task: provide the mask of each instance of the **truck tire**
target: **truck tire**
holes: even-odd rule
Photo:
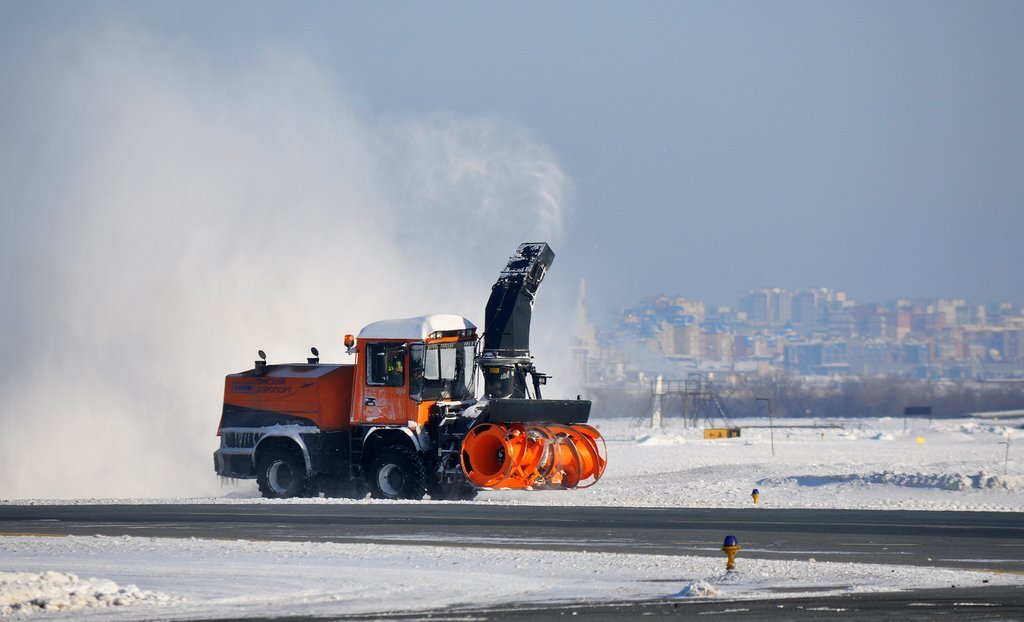
[[[289,447],[279,446],[270,448],[260,454],[257,467],[257,479],[258,487],[263,497],[280,499],[298,497],[312,497],[315,491],[312,479],[306,473],[305,462],[298,447]]]
[[[386,446],[372,461],[368,474],[371,497],[381,499],[400,499],[421,500],[425,493],[426,472],[423,461],[418,453],[407,447],[399,445]]]

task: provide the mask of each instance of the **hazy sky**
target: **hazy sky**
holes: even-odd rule
[[[632,3],[213,3],[4,3],[0,28],[3,145],[0,178],[4,225],[32,218],[14,213],[24,177],[60,163],[25,85],[58,67],[61,38],[99,42],[113,28],[131,29],[214,74],[242,70],[277,52],[304,57],[336,78],[354,107],[375,120],[437,114],[501,120],[550,149],[568,178],[563,236],[556,245],[557,269],[566,283],[587,277],[593,305],[613,306],[662,290],[727,305],[752,286],[835,286],[865,301],[897,297],[966,297],[978,302],[1024,299],[1024,42],[1024,4],[1017,2],[673,2]],[[494,216],[528,232],[530,213],[511,211]],[[18,153],[40,149],[51,155],[18,165]]]

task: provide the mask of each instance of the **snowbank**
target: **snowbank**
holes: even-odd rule
[[[794,483],[799,486],[823,486],[837,484],[865,485],[879,484],[952,491],[963,491],[971,489],[1002,489],[1013,491],[1024,489],[1024,478],[1016,476],[1006,476],[982,472],[972,475],[960,473],[897,473],[886,471],[878,473],[855,473],[839,475],[803,475],[765,478],[756,482],[763,487],[782,487]]]
[[[143,591],[134,585],[120,586],[111,580],[91,578],[82,580],[76,574],[49,571],[39,573],[9,572],[0,572],[0,615],[7,616],[17,614],[25,615],[37,612],[72,611],[87,609],[141,605],[156,605],[168,603],[170,598],[161,593]]]

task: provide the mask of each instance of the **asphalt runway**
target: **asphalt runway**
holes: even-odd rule
[[[940,616],[957,620],[1024,620],[1024,587],[983,587],[971,589],[963,588],[884,593],[865,593],[823,597],[729,601],[715,600],[697,601],[659,600],[596,603],[533,604],[500,608],[421,611],[409,614],[388,613],[340,618],[346,620],[373,621],[377,620],[432,621],[445,620],[460,621],[473,620],[542,621],[549,622],[583,618],[589,621],[613,621],[643,617],[691,618],[695,616],[712,616],[715,621],[754,620],[818,620],[871,621],[887,619],[906,621],[930,621]],[[307,622],[308,618],[279,618],[274,622]]]
[[[219,538],[266,540],[435,544],[449,542],[466,546],[643,553],[674,555],[718,555],[725,535],[736,535],[743,549],[739,558],[801,559],[953,567],[1024,573],[1024,513],[729,509],[569,507],[491,505],[477,503],[260,504],[76,505],[0,505],[0,533]]]
[[[569,507],[502,505],[473,503],[214,504],[120,505],[0,505],[0,535],[26,534],[131,536],[408,544],[456,544],[463,546],[718,556],[725,535],[736,535],[743,548],[738,558],[788,559],[896,564],[1024,573],[1024,513],[810,510]],[[804,603],[808,611],[824,615],[831,609],[863,612],[865,620],[890,615],[908,618],[946,613],[957,617],[1000,616],[1004,619],[1019,619],[1024,613],[1024,589],[992,588],[980,586],[949,586],[967,595],[932,594],[834,596]],[[798,615],[800,604],[787,600],[737,604],[733,613],[722,602],[668,605],[664,602],[596,603],[574,607],[593,617],[711,613],[728,618],[732,613],[785,619]],[[523,619],[526,610],[511,607],[459,613],[496,619]],[[558,617],[571,614],[569,609],[554,606],[548,609],[531,608],[529,618]],[[984,606],[968,607],[978,589],[984,592]],[[457,612],[433,612],[433,619],[443,618]],[[771,602],[786,602],[780,610]]]

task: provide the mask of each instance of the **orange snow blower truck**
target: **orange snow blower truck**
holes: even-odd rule
[[[608,460],[604,440],[596,429],[589,425],[590,401],[541,399],[541,388],[550,377],[535,369],[529,350],[529,330],[536,293],[555,256],[546,243],[521,244],[494,285],[485,310],[485,332],[479,340],[475,325],[457,315],[436,315],[371,323],[355,337],[346,334],[345,343],[356,364],[321,364],[316,347],[305,364],[268,364],[262,351],[253,369],[227,376],[219,433],[221,444],[214,456],[216,473],[227,478],[255,478],[264,497],[281,498],[324,495],[360,498],[368,494],[383,499],[473,499],[479,489],[530,489],[587,487],[601,478]],[[483,379],[483,397],[476,399],[475,384],[478,368]]]

